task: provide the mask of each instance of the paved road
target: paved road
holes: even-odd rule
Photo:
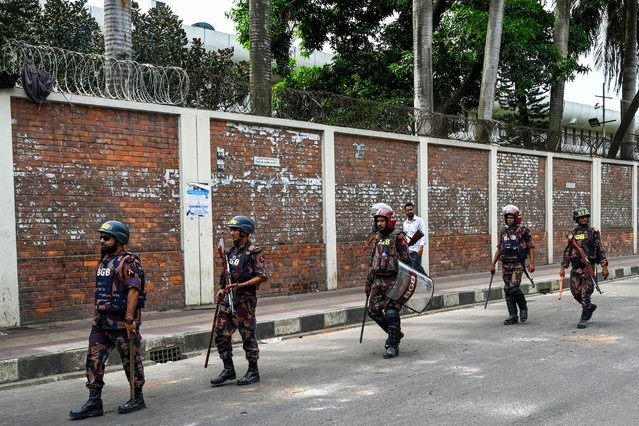
[[[581,309],[565,291],[563,301],[557,300],[557,293],[529,297],[530,320],[525,324],[502,326],[506,311],[504,301],[491,303],[485,311],[482,305],[408,318],[404,322],[406,337],[402,343],[400,357],[393,360],[382,360],[384,335],[368,322],[363,344],[358,344],[359,330],[355,328],[266,342],[261,345],[262,383],[243,388],[231,384],[217,388],[210,388],[207,381],[220,370],[220,361],[216,357],[208,370],[202,369],[203,357],[199,355],[183,361],[147,367],[146,410],[128,415],[117,415],[117,405],[127,399],[128,386],[120,370],[107,374],[104,395],[106,414],[102,418],[82,420],[82,424],[188,425],[230,424],[253,425],[371,425],[384,424],[407,425],[509,425],[520,424],[541,425],[592,424],[621,425],[636,424],[639,413],[639,356],[636,350],[639,333],[637,326],[639,297],[636,291],[639,277],[605,285],[605,295],[594,295],[599,308],[586,330],[575,329]],[[67,411],[80,405],[86,398],[83,378],[0,391],[1,425],[67,424]],[[239,375],[247,368],[239,349],[236,359]]]

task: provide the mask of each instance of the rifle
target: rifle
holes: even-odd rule
[[[218,252],[222,260],[225,265],[225,269],[223,269],[223,273],[225,281],[225,288],[230,289],[232,284],[230,278],[230,268],[227,257],[224,251],[225,250],[224,245],[224,241],[221,237],[218,243]],[[234,295],[232,290],[227,292],[229,301],[229,305],[231,314],[234,314]]]
[[[362,342],[365,324],[367,316],[367,311],[369,300],[369,294],[367,294],[366,297],[365,305],[364,309],[364,313],[363,317],[361,330],[359,342],[361,344]]]
[[[491,276],[489,286],[487,295],[485,303],[484,309],[486,309],[488,301],[489,301],[490,296],[490,292],[493,280],[495,273],[493,272],[491,272]]]
[[[581,259],[582,263],[584,263],[587,273],[590,277],[597,291],[601,294],[603,294],[598,285],[596,278],[596,274],[591,265],[583,250],[576,241],[573,234],[570,239],[574,248],[576,249]]]
[[[532,278],[529,274],[526,268],[525,262],[522,260],[520,260],[521,263],[523,267],[523,270],[525,274],[530,281],[532,285],[533,289],[535,286],[535,284]]]
[[[562,297],[563,286],[564,284],[564,276],[560,277],[559,298],[560,301]]]

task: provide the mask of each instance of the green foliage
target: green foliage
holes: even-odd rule
[[[48,0],[43,8],[40,8],[38,0],[8,0],[0,3],[0,34],[5,37],[18,39],[31,44],[41,44],[84,53],[102,53],[104,49],[104,40],[97,22],[85,7],[86,0],[71,1],[67,0]]]
[[[182,26],[182,20],[175,16],[170,7],[165,5],[159,5],[153,8],[149,9],[148,13],[140,13],[136,4],[132,11],[132,17],[133,29],[132,33],[133,49],[133,60],[142,63],[151,63],[163,66],[179,66],[185,59],[187,52],[186,46],[189,42]]]
[[[0,36],[10,39],[20,39],[28,43],[35,43],[36,39],[41,11],[38,0],[5,0],[0,2]]]
[[[38,43],[84,53],[104,53],[104,40],[97,22],[85,7],[86,0],[80,0],[73,2],[66,0],[48,0],[44,7],[38,37]]]
[[[273,25],[287,36],[300,38],[302,47],[307,51],[318,50],[328,44],[336,52],[332,64],[310,70],[300,69],[287,76],[279,86],[310,90],[324,90],[343,95],[410,106],[413,102],[412,1],[404,0],[273,0],[274,8]],[[498,91],[505,107],[525,102],[527,114],[512,114],[521,123],[540,123],[535,116],[545,111],[541,95],[561,77],[570,79],[575,73],[585,71],[577,64],[576,56],[588,43],[581,27],[576,32],[572,55],[565,60],[552,45],[553,13],[544,10],[539,0],[506,0],[499,71]],[[459,101],[446,112],[455,113],[475,108],[478,102],[481,79],[481,72],[471,73],[482,63],[488,17],[489,0],[456,0],[448,3],[442,14],[434,17],[433,56],[435,107],[437,111],[463,87]],[[229,16],[236,21],[238,33],[245,42],[248,34],[248,9],[246,0],[237,0]],[[280,52],[284,57],[274,57],[278,61],[285,61],[287,52]]]

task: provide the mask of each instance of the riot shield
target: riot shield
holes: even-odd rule
[[[399,268],[395,285],[387,292],[386,296],[398,303],[417,313],[423,312],[427,307],[431,300],[434,293],[434,284],[430,277],[420,273],[406,264],[400,261]]]

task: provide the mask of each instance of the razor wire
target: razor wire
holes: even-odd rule
[[[177,67],[163,67],[106,57],[101,55],[81,53],[44,45],[34,46],[21,41],[9,39],[3,41],[0,51],[0,68],[12,74],[20,75],[25,56],[33,58],[35,66],[50,73],[53,80],[53,91],[59,92],[121,100],[169,105],[184,105],[189,92],[189,77],[184,69]],[[22,88],[21,78],[16,84]]]

